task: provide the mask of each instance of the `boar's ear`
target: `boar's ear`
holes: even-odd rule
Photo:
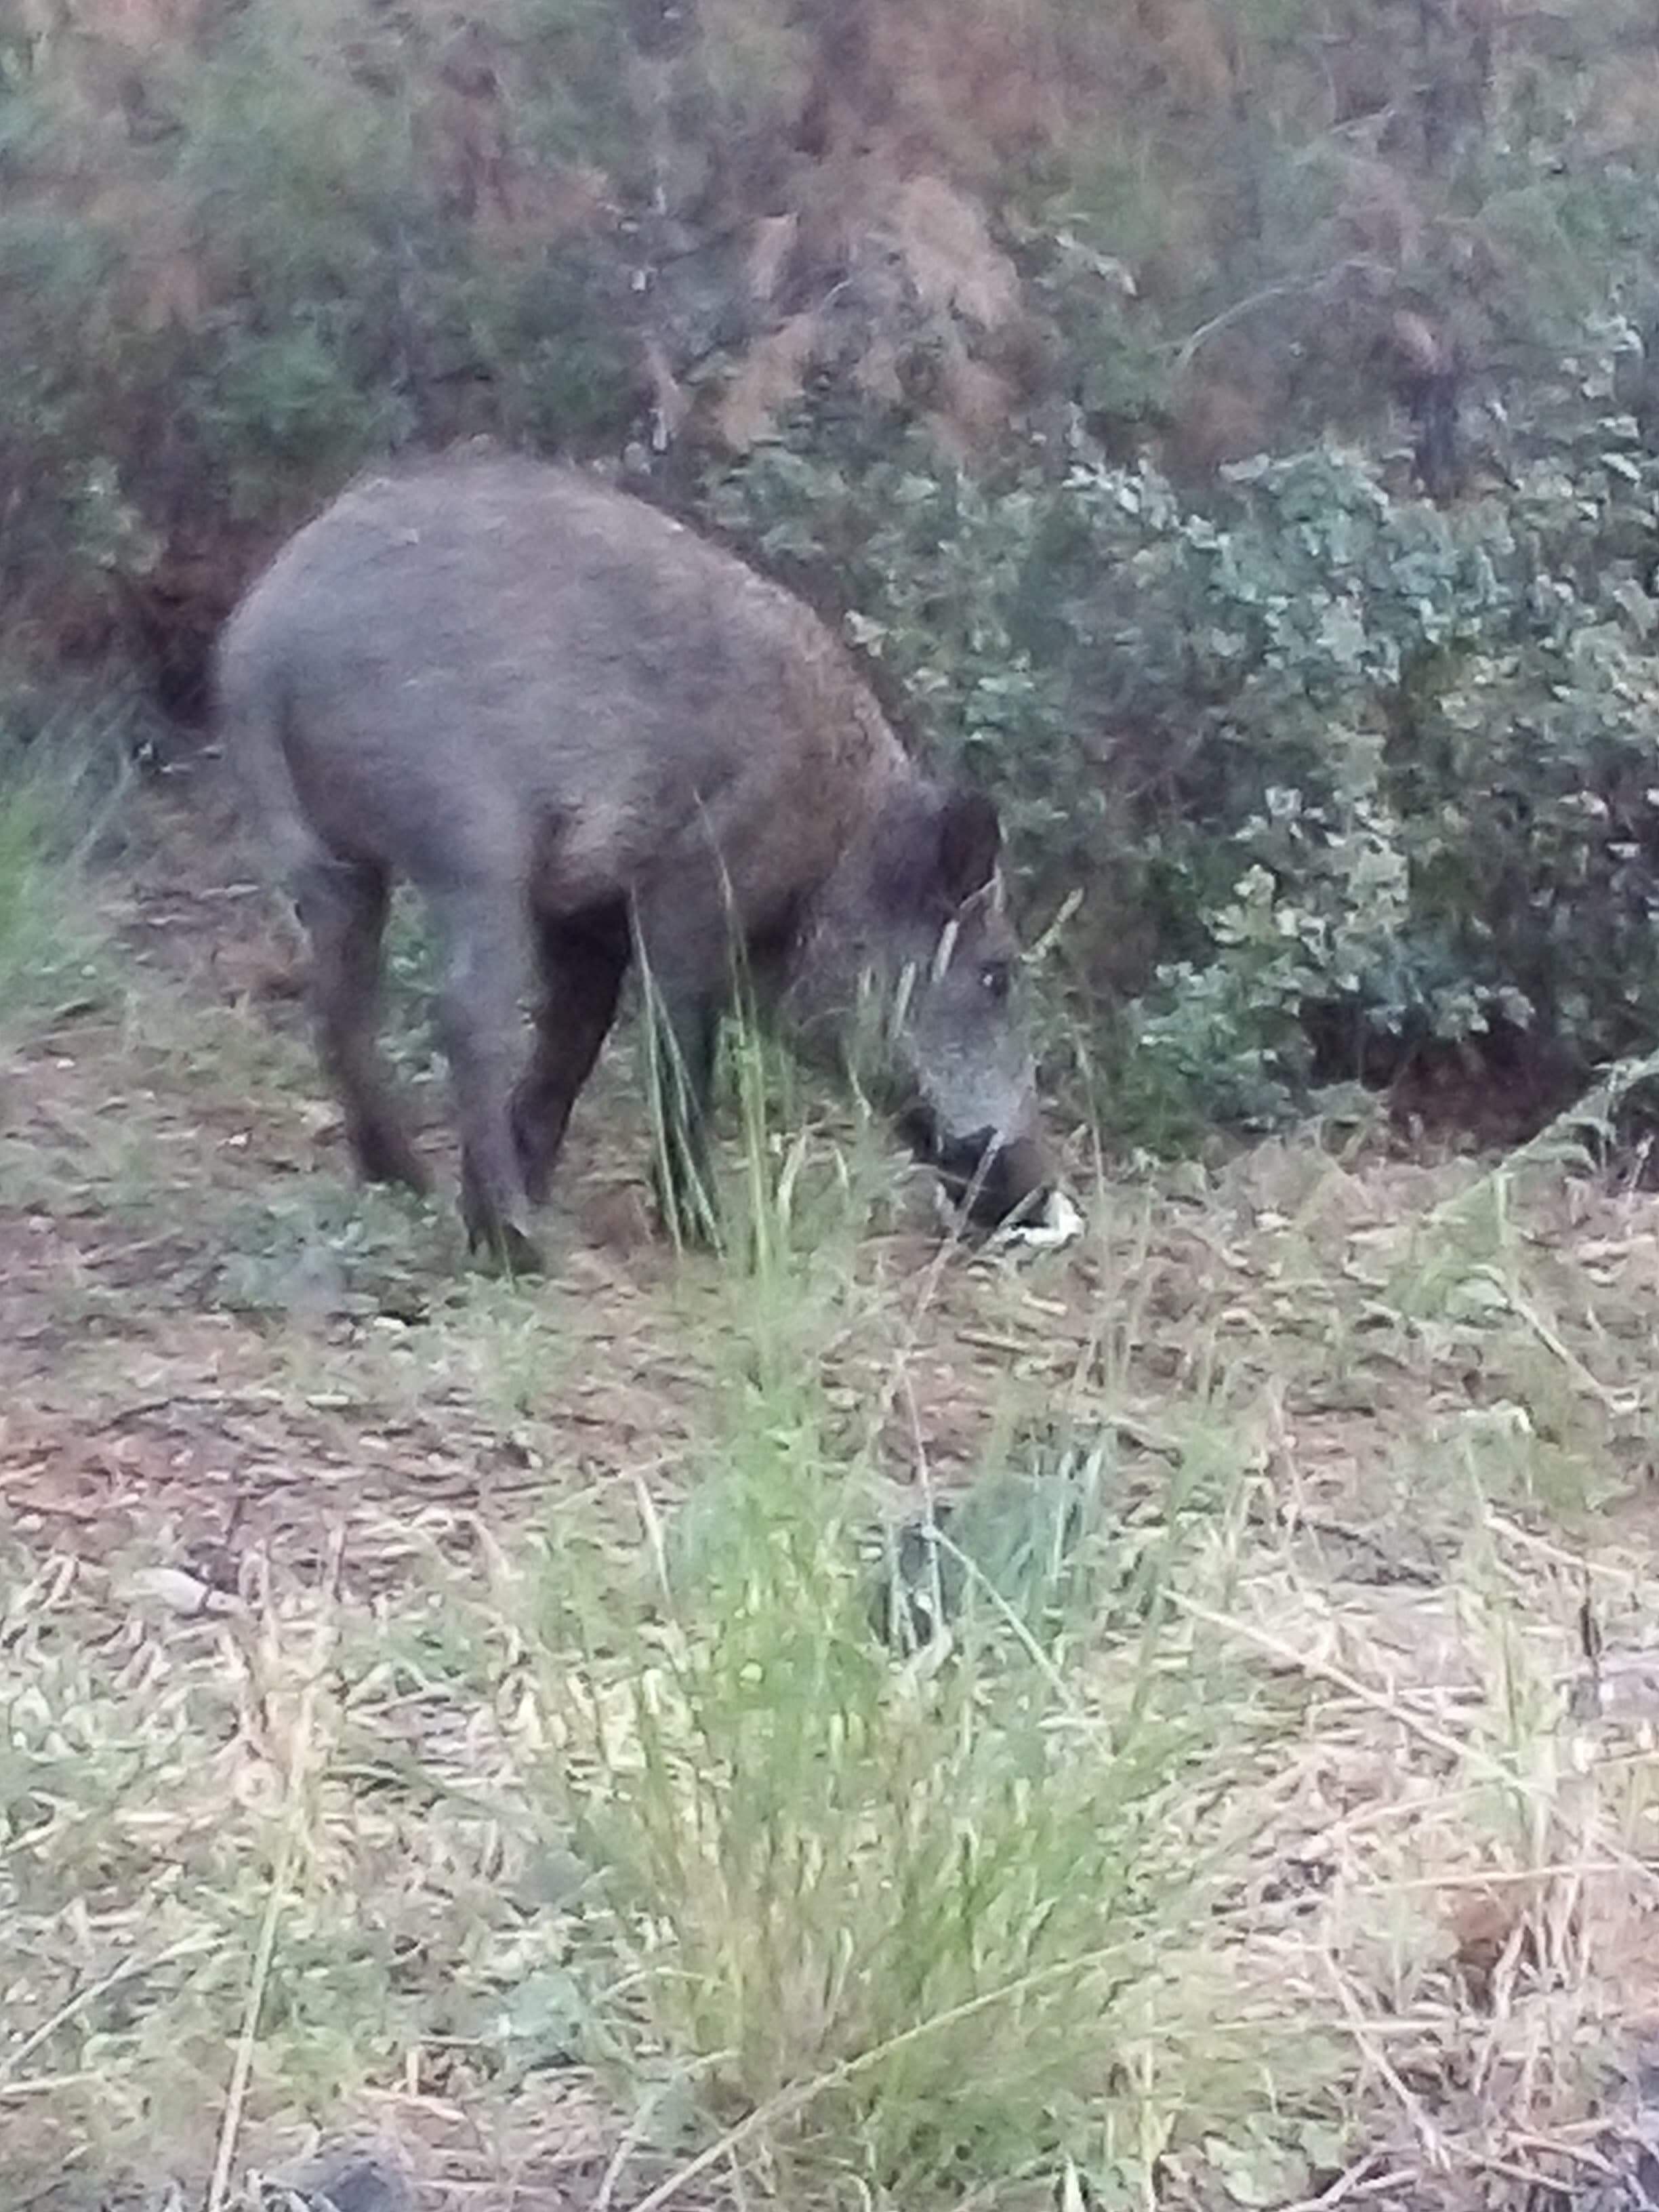
[[[872,885],[884,908],[895,915],[947,919],[992,881],[1000,847],[1001,829],[994,805],[981,794],[966,790],[941,794],[933,786],[912,782],[888,799],[873,830]]]
[[[1000,856],[1002,833],[999,816],[994,803],[981,792],[959,789],[948,794],[940,811],[938,848],[940,887],[954,908],[959,907],[990,884]]]

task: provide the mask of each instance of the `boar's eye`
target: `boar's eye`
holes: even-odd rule
[[[982,989],[995,1001],[1001,1002],[1008,998],[1012,988],[1012,972],[1011,963],[1004,962],[991,962],[982,966],[979,972],[979,981]]]

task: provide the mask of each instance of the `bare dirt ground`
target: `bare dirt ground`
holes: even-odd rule
[[[304,2148],[314,2125],[375,2124],[413,2160],[419,2203],[478,2211],[638,2199],[669,2166],[617,2163],[623,2121],[583,2066],[525,2061],[522,2031],[493,2027],[560,1971],[532,1909],[501,1918],[513,1853],[467,1796],[508,1772],[499,1714],[461,1695],[445,1657],[444,1602],[568,1500],[609,1500],[629,1541],[683,1502],[766,1328],[784,1329],[849,1443],[868,1435],[893,1504],[958,1486],[1036,1429],[1106,1439],[1125,1524],[1157,1522],[1174,1467],[1209,1470],[1227,1571],[1188,1588],[1192,1615],[1229,1638],[1264,1695],[1299,1700],[1297,1741],[1263,1774],[1235,1886],[1239,1984],[1321,2025],[1331,2133],[1188,2141],[1179,2085],[1161,2117],[1170,2191],[1238,2205],[1530,2202],[1623,2186],[1619,2143],[1642,2126],[1638,2056],[1659,1996],[1652,1727],[1659,1715],[1654,1330],[1659,1200],[1547,1159],[1526,1166],[1273,1142],[1218,1170],[1089,1178],[1090,1233],[1075,1249],[1020,1261],[943,1254],[918,1197],[884,1200],[867,1233],[795,1252],[788,1310],[734,1270],[667,1253],[647,1232],[644,1133],[623,1051],[578,1113],[551,1217],[549,1278],[514,1288],[467,1273],[447,1194],[431,1211],[357,1194],[304,1041],[270,905],[252,894],[211,792],[164,787],[137,809],[131,848],[100,880],[121,984],[19,1024],[0,1065],[0,1686],[18,1723],[0,1805],[16,1869],[0,1900],[0,2198],[20,2211],[161,2203],[170,2177],[203,2177],[233,2101],[239,2166]],[[231,2046],[272,1890],[270,1827],[310,1756],[313,1809],[276,1942],[283,1980],[239,2084]],[[324,1765],[306,1660],[324,1613],[344,1677]],[[441,1090],[422,1085],[434,1151],[446,1142]],[[418,1765],[453,1794],[390,1786]]]

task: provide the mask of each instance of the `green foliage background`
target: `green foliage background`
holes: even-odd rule
[[[1650,362],[1659,191],[1659,33],[1634,3],[1534,13],[1286,0],[1078,9],[1070,0],[979,0],[969,9],[719,0],[678,11],[590,0],[506,0],[476,13],[255,0],[155,14],[65,0],[0,13],[0,644],[17,670],[137,666],[171,712],[193,714],[211,632],[257,560],[355,466],[385,450],[479,432],[600,459],[721,527],[841,615],[928,752],[983,778],[1004,799],[1028,911],[1039,925],[1081,890],[1063,939],[1072,1008],[1104,1050],[1120,1135],[1176,1143],[1219,1121],[1260,1127],[1304,1110],[1327,1084],[1396,1075],[1469,1047],[1551,1095],[1655,1030],[1654,476]],[[1461,361],[1462,484],[1438,506],[1415,489],[1391,333],[1406,313]]]

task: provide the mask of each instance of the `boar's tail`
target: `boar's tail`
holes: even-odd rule
[[[231,653],[221,653],[214,672],[213,723],[227,763],[237,782],[245,813],[264,846],[272,871],[292,896],[302,876],[326,855],[309,820],[293,774],[287,740],[289,704],[284,688],[265,671],[250,668]]]

